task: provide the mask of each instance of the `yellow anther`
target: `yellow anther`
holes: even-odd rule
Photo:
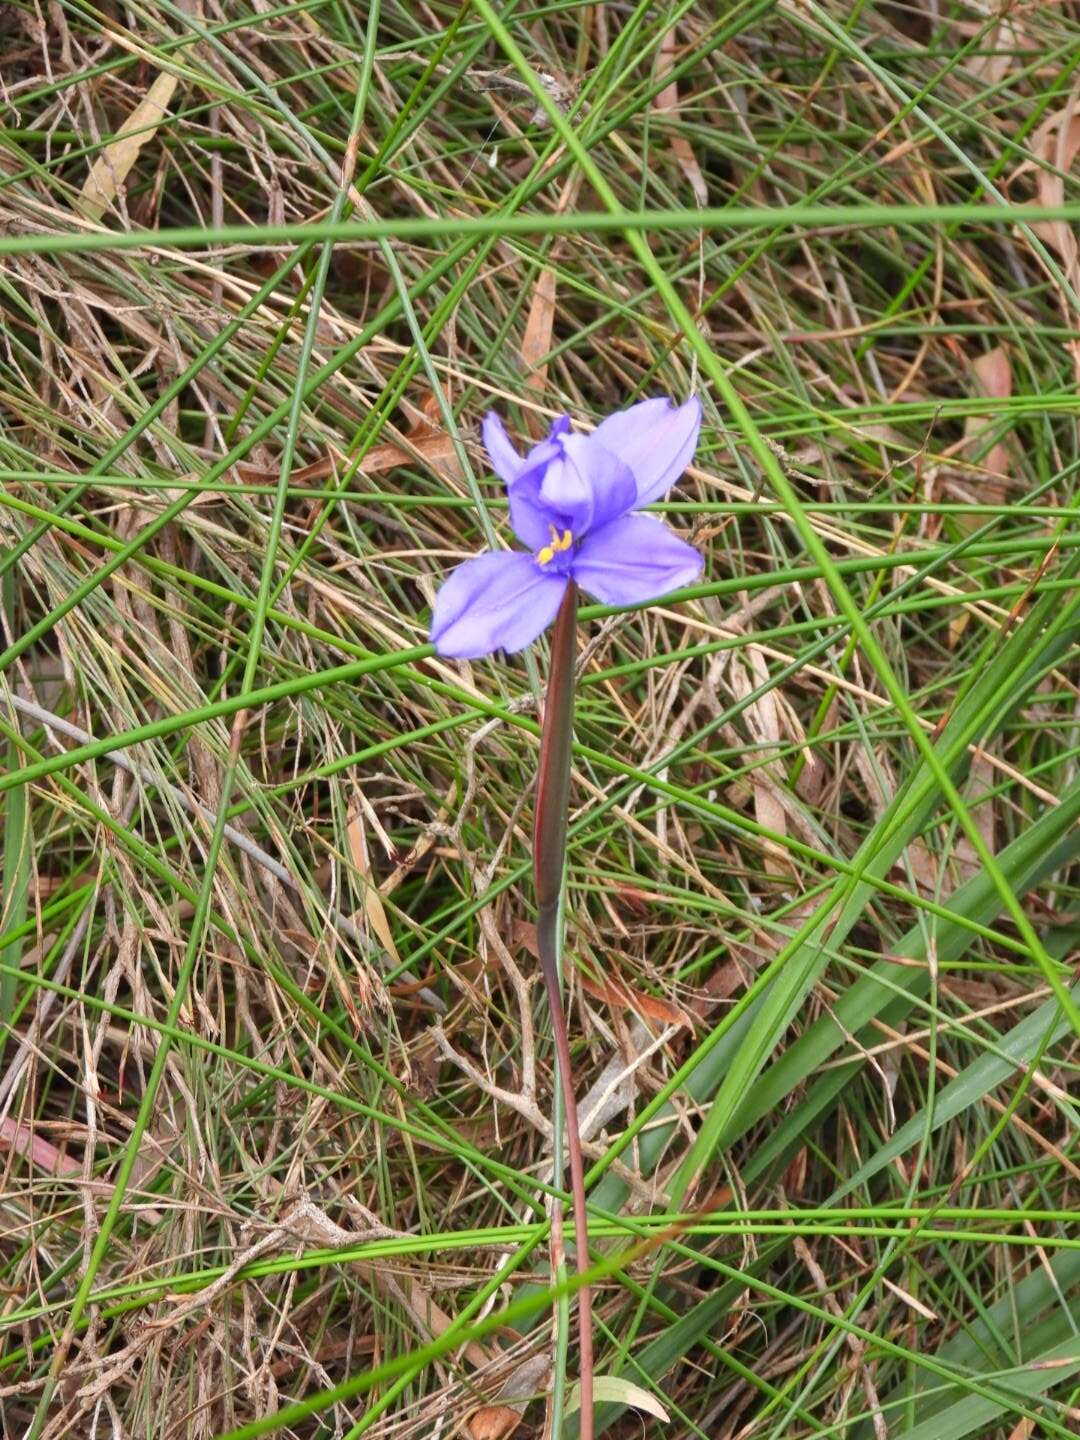
[[[541,567],[551,562],[556,554],[570,549],[573,544],[573,535],[571,529],[565,529],[560,537],[555,525],[549,526],[551,538],[550,543],[537,552],[536,558]]]

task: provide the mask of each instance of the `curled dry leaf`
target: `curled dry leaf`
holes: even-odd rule
[[[538,959],[539,955],[535,923],[515,918],[512,927],[512,941],[513,945],[525,950],[533,959]]]
[[[29,1160],[36,1166],[52,1175],[67,1176],[82,1174],[82,1162],[71,1156],[63,1153],[34,1129],[8,1116],[0,1121],[0,1147],[12,1149]]]
[[[887,752],[880,746],[871,756],[861,743],[853,749],[854,766],[865,786],[865,799],[875,819],[884,815],[899,786]],[[903,858],[897,861],[893,871],[896,878],[906,880],[909,872],[924,893],[935,894],[940,880],[937,864],[925,840],[917,835],[910,843]]]
[[[987,352],[976,357],[972,364],[972,371],[982,391],[989,397],[997,399],[1004,399],[1011,396],[1013,388],[1011,369],[1007,352],[1003,346],[998,346]]]
[[[167,113],[167,109],[178,83],[174,75],[163,72],[158,74],[146,95],[120,128],[114,140],[106,146],[92,167],[77,201],[77,208],[88,219],[99,220],[115,199],[142,149],[153,137]]]
[[[1010,178],[1010,184],[1022,175],[1035,171],[1035,201],[1041,206],[1061,206],[1064,201],[1065,180],[1080,149],[1080,102],[1074,98],[1064,107],[1051,113],[1033,133],[1029,147],[1033,158],[1022,163]],[[1069,223],[1062,221],[1039,221],[1030,227],[1044,242],[1054,248],[1065,263],[1069,275],[1075,270],[1077,255],[1076,239]]]
[[[750,947],[732,947],[733,953],[713,970],[700,987],[698,993],[688,1004],[693,1014],[703,1019],[716,1004],[727,999],[747,982],[747,977],[760,968],[761,957],[755,954]]]
[[[649,914],[650,908],[650,901],[656,897],[638,887],[617,881],[612,886],[615,893],[628,909],[637,916],[643,918]]]
[[[517,1429],[529,1400],[541,1395],[546,1390],[551,1370],[551,1358],[545,1351],[528,1356],[514,1368],[500,1388],[492,1404],[480,1408],[471,1415],[466,1423],[466,1433],[470,1440],[506,1440]]]
[[[966,800],[979,833],[990,854],[996,853],[995,811],[994,801],[984,798],[993,790],[996,780],[994,769],[986,755],[980,751],[972,758],[966,789]],[[953,857],[957,872],[958,883],[963,883],[981,872],[982,864],[972,843],[964,833],[957,835]]]
[[[979,499],[991,503],[1002,503],[1006,495],[1005,477],[1009,475],[1011,467],[1009,451],[1005,443],[1000,441],[977,461],[981,475],[964,477],[968,491],[977,486]],[[1012,393],[1012,375],[1008,355],[1004,347],[999,346],[976,357],[970,364],[977,390],[993,399],[1007,399]],[[965,420],[962,453],[973,458],[978,454],[978,442],[995,422],[990,418],[974,415]],[[960,516],[961,527],[970,530],[982,522],[977,518]],[[995,481],[992,476],[1002,477]]]
[[[1007,482],[1011,469],[1011,457],[1007,444],[1000,440],[984,455],[980,455],[979,441],[994,424],[993,418],[971,414],[966,418],[963,437],[958,452],[978,465],[977,471],[965,470],[960,477],[946,480],[946,488],[950,494],[961,500],[975,498],[981,503],[1003,504],[1007,497]],[[1005,399],[1012,394],[1012,375],[1008,354],[1004,347],[998,346],[970,361],[970,368],[977,390],[990,398]],[[967,610],[958,609],[950,619],[947,635],[951,649],[956,647],[971,618]],[[957,526],[969,534],[982,523],[982,517],[959,512],[956,517]]]
[[[521,349],[521,357],[525,373],[525,384],[528,389],[538,392],[543,392],[547,374],[546,358],[551,350],[556,298],[556,275],[552,268],[544,268],[538,275],[531,302]]]
[[[779,837],[786,837],[788,832],[787,813],[782,797],[784,778],[782,769],[776,760],[756,765],[751,774],[755,815],[757,822]],[[774,691],[767,690],[745,708],[745,719],[753,738],[764,746],[781,746],[781,713]],[[768,671],[764,656],[759,647],[748,645],[742,659],[749,668],[749,675],[740,663],[733,663],[730,670],[732,691],[740,701],[767,682]],[[790,876],[795,872],[790,856],[777,846],[768,846],[764,853],[766,871],[771,875]]]
[[[508,1406],[484,1406],[472,1414],[466,1423],[466,1434],[473,1440],[507,1440],[521,1424],[522,1415]]]
[[[606,979],[592,979],[579,969],[578,976],[586,993],[608,1005],[611,1009],[628,1009],[642,1017],[656,1021],[665,1026],[682,1026],[693,1030],[693,1020],[686,1011],[659,998],[640,991],[632,987],[619,977],[613,976]]]
[[[1080,101],[1074,93],[1066,106],[1050,114],[1032,134],[1029,148],[1033,158],[1019,165],[1008,180],[1010,186],[1021,176],[1035,171],[1035,202],[1041,206],[1054,207],[1062,205],[1065,199],[1065,181],[1080,150]],[[1033,222],[1029,229],[1058,254],[1065,279],[1075,292],[1080,285],[1080,253],[1073,227],[1066,220]],[[1069,342],[1076,377],[1080,381],[1080,339]],[[1076,328],[1072,307],[1063,293],[1061,299],[1063,315]]]
[[[363,901],[363,915],[370,929],[396,966],[399,962],[398,952],[379,888],[371,867],[366,833],[361,812],[358,806],[349,817],[347,832],[350,855],[357,880],[362,887]],[[362,916],[354,915],[352,919],[356,923]]]
[[[980,17],[979,21],[956,25],[957,32],[966,39],[982,32],[981,43],[965,62],[964,68],[984,84],[997,85],[1015,68],[1017,60],[1028,39],[1011,18],[1004,17],[985,34],[985,20]]]
[[[437,475],[445,481],[458,482],[465,478],[459,454],[453,439],[443,427],[443,416],[450,404],[449,397],[429,390],[424,396],[417,414],[414,407],[415,418],[406,435],[409,445],[420,449],[424,446],[428,447],[425,457]],[[440,442],[443,449],[431,442]]]
[[[665,1026],[683,1026],[692,1030],[695,1023],[688,1012],[666,1001],[638,990],[614,973],[605,978],[593,978],[578,966],[574,972],[586,993],[615,1009],[628,1009],[645,1018],[651,1019]],[[534,958],[539,959],[535,924],[515,918],[512,930],[512,942],[524,949]]]
[[[359,468],[364,475],[378,474],[403,466],[426,462],[436,468],[441,464],[454,458],[453,442],[450,436],[441,432],[433,434],[418,434],[415,439],[410,437],[410,451],[391,443],[373,447],[364,458]],[[294,484],[315,483],[337,473],[339,462],[334,456],[328,456],[293,472],[289,480]],[[277,469],[240,464],[234,468],[241,482],[247,484],[275,484],[279,478]]]
[[[693,150],[683,135],[673,131],[669,138],[672,154],[689,185],[698,205],[704,209],[708,203],[708,188]],[[674,68],[676,39],[674,29],[670,29],[664,36],[657,57],[657,75],[659,79]],[[672,79],[655,98],[654,107],[660,113],[676,114],[680,105],[677,82]]]
[[[543,393],[547,377],[546,358],[551,352],[555,316],[557,279],[553,265],[549,263],[537,276],[522,342],[521,353],[526,388],[536,394]],[[575,205],[581,182],[581,174],[574,174],[560,192],[555,209],[558,214],[571,210]],[[540,417],[530,412],[527,416],[527,422],[534,438],[541,438],[546,428]],[[549,261],[554,261],[560,248],[556,241],[549,254]]]

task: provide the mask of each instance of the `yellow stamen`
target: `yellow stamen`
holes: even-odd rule
[[[573,544],[573,535],[571,529],[565,529],[561,538],[556,527],[551,524],[550,528],[551,542],[536,553],[536,559],[541,566],[548,565],[554,558],[555,554],[569,550]]]

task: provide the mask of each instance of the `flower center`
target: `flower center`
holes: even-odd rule
[[[553,525],[549,526],[551,538],[550,543],[539,550],[536,554],[535,558],[541,566],[546,566],[555,558],[556,554],[567,551],[572,548],[574,541],[573,534],[570,529],[565,529],[560,537],[558,529]]]

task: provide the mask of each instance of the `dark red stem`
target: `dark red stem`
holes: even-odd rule
[[[551,1017],[564,1104],[575,1229],[577,1270],[583,1275],[589,1268],[587,1217],[583,1165],[567,1027],[558,970],[560,903],[565,865],[572,745],[577,591],[574,582],[570,581],[556,620],[552,644],[551,668],[543,718],[534,828],[535,887],[538,908],[537,946]],[[581,1285],[578,1296],[581,1407],[579,1440],[593,1440],[593,1365],[591,1295],[588,1285]]]

